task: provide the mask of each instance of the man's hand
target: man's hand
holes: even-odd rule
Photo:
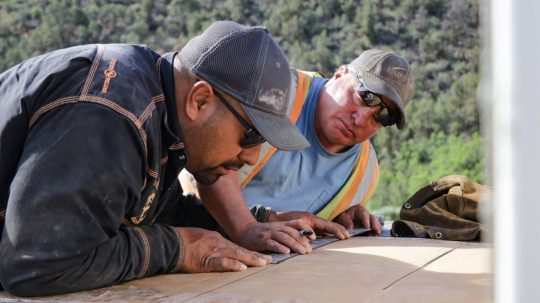
[[[314,234],[308,237],[300,235],[299,230],[312,230],[334,234],[340,239],[348,238],[349,234],[338,224],[321,219],[307,212],[292,212],[274,219],[271,221],[287,221],[282,222],[258,223],[247,207],[238,183],[236,172],[232,172],[220,178],[217,182],[210,186],[198,184],[199,193],[206,208],[231,238],[235,242],[249,249],[259,251],[271,251],[281,253],[289,253],[291,250],[302,254],[311,252],[312,248],[308,241],[316,239]]]
[[[341,240],[350,238],[349,234],[343,226],[319,217],[309,212],[301,211],[290,211],[286,212],[273,212],[270,217],[270,221],[282,221],[302,219],[303,221],[307,222],[312,229],[318,234],[325,234],[323,233],[331,234]]]
[[[369,213],[364,206],[358,204],[352,206],[348,209],[337,216],[333,221],[339,223],[347,229],[351,229],[355,227],[372,228],[374,235],[380,235],[382,228],[376,216]]]
[[[271,251],[279,253],[290,253],[291,250],[301,254],[310,253],[312,249],[309,241],[316,239],[315,234],[308,236],[304,236],[300,234],[300,230],[312,230],[312,226],[302,219],[294,220],[280,222],[270,222],[266,223],[252,222],[247,225],[244,230],[241,237],[235,240],[238,243],[244,247],[259,251]]]
[[[247,269],[247,266],[265,266],[271,262],[271,257],[245,249],[223,238],[219,233],[198,228],[177,228],[183,238],[184,246],[184,258],[182,266],[182,271],[192,273],[220,271],[242,271]]]

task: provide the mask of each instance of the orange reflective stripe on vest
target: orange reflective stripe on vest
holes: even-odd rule
[[[356,161],[350,176],[346,183],[343,186],[338,193],[317,215],[325,219],[332,220],[351,205],[352,201],[361,181],[363,178],[366,171],[366,167],[370,159],[370,146],[369,141],[365,141],[362,145],[360,154]],[[376,184],[372,178],[368,194]],[[369,195],[367,195],[363,199],[367,201],[366,197]],[[375,175],[375,180],[377,179]]]

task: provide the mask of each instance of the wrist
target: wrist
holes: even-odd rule
[[[250,209],[250,211],[256,220],[258,222],[265,223],[271,221],[271,217],[273,212],[270,207],[265,207],[261,205],[253,205]]]
[[[279,216],[280,213],[279,213],[275,211],[269,210],[268,213],[269,213],[268,218],[268,222],[280,221]]]

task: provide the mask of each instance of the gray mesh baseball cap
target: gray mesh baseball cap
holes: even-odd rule
[[[371,49],[365,51],[349,65],[355,72],[359,73],[366,88],[377,94],[384,95],[396,104],[399,109],[399,115],[396,125],[401,130],[405,124],[405,119],[404,108],[410,101],[414,92],[414,78],[413,73],[408,63],[400,56],[394,52],[375,49]]]
[[[202,34],[190,40],[180,52],[179,56],[187,68],[198,76],[234,98],[241,104],[257,130],[269,143],[279,149],[286,150],[296,150],[308,147],[309,143],[287,116],[288,105],[293,102],[295,95],[292,76],[287,58],[272,38],[266,28],[258,26],[252,27],[244,26],[231,21],[218,21],[209,26]]]

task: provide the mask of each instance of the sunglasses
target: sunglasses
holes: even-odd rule
[[[356,72],[352,71],[350,72],[356,77],[359,82],[359,84],[355,92],[366,107],[374,107],[381,106],[380,110],[375,113],[374,117],[376,121],[385,127],[391,126],[397,122],[397,115],[390,110],[387,105],[383,102],[383,98],[379,95],[368,90],[364,84],[360,76]]]
[[[251,127],[248,123],[233,107],[221,94],[214,89],[214,93],[218,98],[236,118],[243,126],[246,130],[246,137],[240,142],[240,146],[245,149],[248,149],[263,143],[266,142],[266,139],[260,135],[260,134],[255,128]]]

